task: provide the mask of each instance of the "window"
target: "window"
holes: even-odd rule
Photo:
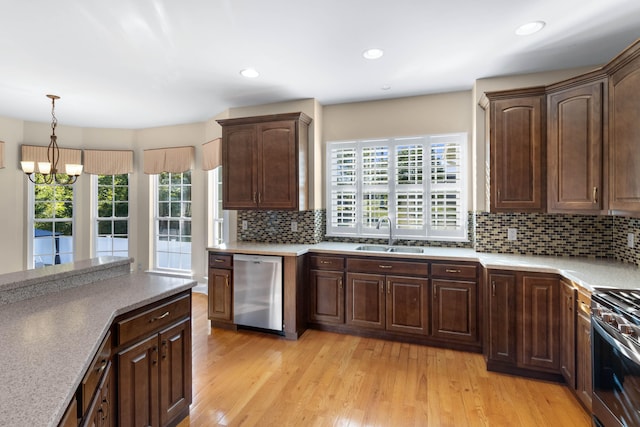
[[[181,173],[172,173],[164,172],[158,175],[154,175],[155,183],[155,216],[154,220],[155,268],[161,270],[171,270],[191,273],[191,171]]]
[[[220,166],[208,171],[209,187],[211,190],[209,193],[210,216],[209,221],[211,225],[209,240],[209,246],[217,246],[225,243],[228,239],[228,211],[222,210],[222,167]]]
[[[466,133],[345,142],[331,142],[327,144],[327,234],[333,236],[382,237],[387,235],[388,229],[377,230],[379,219],[386,217],[393,219],[395,237],[408,239],[467,240],[467,182]]]
[[[129,252],[129,175],[124,173],[119,175],[92,175],[93,193],[95,197],[94,210],[94,239],[94,256],[128,256]]]
[[[34,190],[31,194],[30,213],[31,224],[29,228],[32,232],[29,259],[29,268],[37,268],[57,264],[73,262],[74,244],[73,238],[74,220],[74,190],[72,185],[61,185],[56,183],[46,184],[41,174],[35,174],[36,183],[31,185]]]

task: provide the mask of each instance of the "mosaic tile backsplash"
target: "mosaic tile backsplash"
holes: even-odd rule
[[[640,219],[614,216],[597,216],[579,215],[469,212],[469,242],[414,241],[400,240],[395,244],[411,246],[452,247],[474,248],[477,252],[534,255],[604,258],[614,259],[640,266],[640,254],[638,238],[640,237]],[[326,210],[311,210],[307,211],[238,211],[238,239],[242,241],[311,244],[327,241],[380,244],[387,243],[386,239],[362,239],[325,237]],[[508,228],[517,228],[517,240],[508,240]],[[627,245],[627,235],[633,232],[635,247],[630,249]],[[291,221],[297,222],[297,232],[291,230]],[[242,230],[242,221],[247,221],[248,225],[247,230]]]

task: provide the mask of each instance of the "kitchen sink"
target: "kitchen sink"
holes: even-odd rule
[[[390,246],[368,245],[362,245],[355,248],[355,250],[362,251],[384,252],[399,253],[410,253],[419,254],[424,252],[422,248],[402,246],[394,246],[388,247]]]
[[[369,245],[363,245],[357,247],[356,250],[363,251],[364,251],[387,252],[390,248],[385,246]]]
[[[421,248],[413,247],[409,247],[395,246],[397,247],[392,247],[388,249],[388,252],[405,253],[414,253],[418,254],[423,253],[423,249]]]

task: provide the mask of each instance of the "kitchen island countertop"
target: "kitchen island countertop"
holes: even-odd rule
[[[0,396],[0,425],[16,427],[25,426],[54,426],[58,424],[108,330],[116,316],[192,288],[195,284],[194,280],[166,277],[143,273],[133,273],[107,279],[3,305],[0,310]]]

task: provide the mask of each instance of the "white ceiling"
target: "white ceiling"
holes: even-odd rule
[[[56,113],[60,124],[88,127],[141,128],[204,121],[229,108],[313,97],[324,105],[470,89],[477,78],[603,64],[640,37],[640,0],[189,0],[0,0],[0,116],[43,122],[50,121],[50,102],[44,94],[57,94]],[[543,20],[548,24],[541,32],[527,37],[515,36],[515,27],[532,20]],[[383,48],[386,54],[379,60],[367,61],[360,54],[369,47]],[[239,76],[240,69],[254,67],[262,74],[251,80]]]

